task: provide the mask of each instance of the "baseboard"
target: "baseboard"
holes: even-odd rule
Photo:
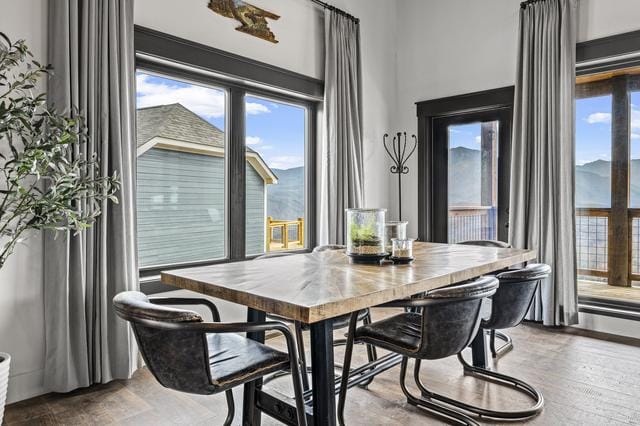
[[[34,371],[15,374],[16,375],[10,374],[7,398],[7,404],[9,404],[38,396],[47,393],[47,392],[44,386],[44,369],[40,369]]]
[[[630,319],[598,313],[586,312],[581,309],[579,316],[579,325],[573,326],[573,327],[621,336],[640,339],[640,327],[638,327],[638,321]]]

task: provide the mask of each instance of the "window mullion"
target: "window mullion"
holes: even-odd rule
[[[246,158],[245,135],[245,91],[233,86],[229,91],[229,128],[227,169],[228,231],[228,259],[233,260],[241,260],[245,258],[245,215],[246,197],[245,191],[246,171],[245,164]]]

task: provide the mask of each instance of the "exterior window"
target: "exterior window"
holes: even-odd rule
[[[635,287],[640,280],[640,114],[638,107],[640,100],[640,78],[636,75],[639,69],[631,69],[581,76],[577,78],[576,95],[576,191],[576,240],[580,296],[633,299],[639,296]]]
[[[225,125],[226,97],[225,90],[138,71],[136,76],[137,88],[137,209],[139,263],[141,268],[171,265],[225,258]]]
[[[608,224],[611,201],[611,161],[612,143],[611,139],[612,95],[582,98],[576,101],[576,157],[575,180],[576,224],[576,241],[578,260],[578,268],[581,274],[596,280],[605,280],[608,267]]]
[[[305,173],[306,109],[301,106],[252,95],[245,96],[246,126],[246,155],[247,159],[246,178],[246,255],[255,255],[270,251],[289,250],[305,248]]]
[[[312,226],[307,219],[307,200],[314,196],[305,192],[310,186],[307,157],[312,150],[315,103],[293,93],[274,93],[207,75],[203,76],[194,69],[170,65],[157,66],[142,63],[136,73],[137,132],[137,234],[140,275],[143,282],[156,282],[160,272],[165,269],[242,260],[272,251],[303,250],[313,243]]]

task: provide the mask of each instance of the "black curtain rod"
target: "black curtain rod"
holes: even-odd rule
[[[352,20],[357,24],[359,24],[359,18],[355,17],[352,15],[334,6],[324,2],[320,0],[310,0],[314,3],[326,9],[328,9],[336,12],[339,14],[343,15]]]
[[[524,9],[531,4],[539,2],[545,0],[528,0],[520,3],[521,10],[522,9]]]

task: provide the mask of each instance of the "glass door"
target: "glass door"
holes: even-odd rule
[[[493,111],[486,111],[439,118],[434,121],[434,155],[436,159],[434,170],[434,228],[432,232],[435,241],[453,243],[472,240],[507,240],[508,192],[508,148],[510,125],[510,117],[507,110],[498,109]]]
[[[497,230],[498,188],[498,139],[499,121],[495,121],[478,122],[467,124],[449,125],[447,129],[448,149],[448,242],[453,243],[471,240],[498,240]]]

